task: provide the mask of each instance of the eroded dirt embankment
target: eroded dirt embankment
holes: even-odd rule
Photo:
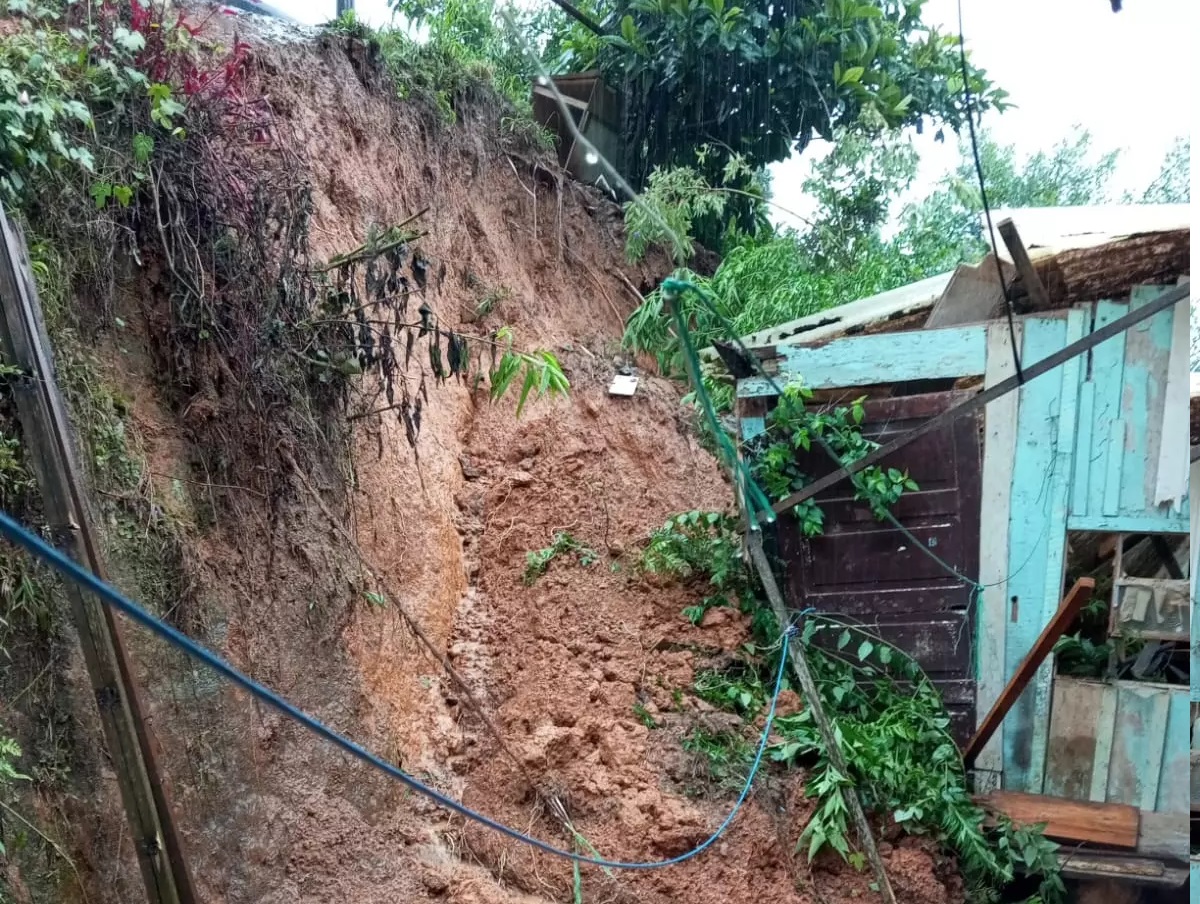
[[[606,856],[640,861],[676,855],[707,836],[733,800],[687,795],[695,770],[679,741],[695,707],[672,694],[689,688],[698,654],[736,647],[746,636],[738,616],[715,612],[701,629],[688,626],[679,611],[692,600],[679,588],[652,586],[631,572],[639,543],[673,511],[724,508],[732,498],[714,460],[696,444],[680,410],[678,387],[647,375],[631,400],[608,397],[623,320],[637,302],[619,272],[641,287],[666,273],[665,261],[633,269],[623,261],[620,211],[591,191],[561,179],[547,161],[509,141],[486,102],[465,103],[453,128],[418,104],[397,102],[361,53],[339,39],[267,44],[245,33],[255,46],[256,74],[314,187],[311,240],[318,259],[356,247],[372,224],[387,227],[428,206],[421,249],[432,263],[425,298],[443,322],[477,334],[510,324],[522,346],[554,349],[572,382],[570,399],[532,404],[518,421],[511,399],[494,405],[454,380],[430,389],[419,441],[419,466],[396,418],[370,417],[354,422],[350,493],[337,472],[291,477],[285,499],[246,497],[196,530],[183,570],[192,584],[181,622],[244,669],[364,744],[469,805],[563,846],[572,844],[547,802],[561,799],[579,831]],[[148,698],[202,900],[212,902],[570,901],[571,867],[459,822],[139,639]],[[867,878],[837,864],[813,873],[791,855],[808,809],[798,783],[776,777],[765,782],[726,838],[709,853],[679,868],[645,875],[584,870],[584,901],[849,901],[868,894]],[[157,491],[185,516],[200,479],[187,439],[203,428],[164,403],[152,355],[154,311],[128,296],[121,303],[129,331],[105,346],[109,373],[129,397]],[[94,901],[134,901],[141,893],[110,776],[98,770],[91,798],[73,805],[93,829],[76,841]],[[399,599],[471,683],[521,767],[506,758],[435,661],[424,653],[395,610],[364,601],[370,579],[309,494],[307,481],[343,521]],[[950,902],[962,893],[938,879],[945,868],[911,842],[884,845],[902,902]],[[558,561],[530,588],[521,579],[527,551],[548,545],[555,530],[565,530],[600,554],[592,565]],[[285,450],[268,450],[261,467],[286,470]],[[652,730],[634,715],[637,702],[663,726]],[[479,318],[480,298],[495,289],[495,309]]]

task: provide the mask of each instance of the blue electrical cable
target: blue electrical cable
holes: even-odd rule
[[[796,631],[794,626],[785,627],[781,639],[782,651],[768,715],[753,763],[742,791],[730,813],[710,837],[692,850],[667,860],[648,862],[620,862],[585,856],[528,836],[475,811],[426,785],[310,716],[268,688],[245,675],[221,658],[171,626],[166,624],[29,531],[5,512],[0,511],[0,534],[38,559],[47,563],[67,579],[94,593],[109,605],[303,726],[358,759],[372,766],[447,809],[517,841],[558,857],[611,869],[642,870],[662,868],[682,863],[707,849],[725,832],[744,803],[761,764],[776,711],[786,665],[789,641]]]

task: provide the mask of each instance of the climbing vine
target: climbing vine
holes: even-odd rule
[[[793,380],[786,385],[769,417],[766,431],[744,445],[750,459],[752,473],[770,497],[778,502],[811,482],[811,475],[805,473],[797,463],[797,454],[811,452],[814,446],[824,447],[843,465],[859,460],[878,448],[878,444],[864,437],[861,428],[865,413],[863,396],[846,405],[815,407],[810,405],[813,394],[801,381]],[[851,477],[855,490],[855,499],[866,502],[877,519],[884,519],[904,492],[920,489],[904,470],[869,466]],[[810,498],[792,508],[805,536],[816,536],[823,531],[824,514]]]

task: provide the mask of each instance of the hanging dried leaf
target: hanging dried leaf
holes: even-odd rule
[[[359,359],[364,369],[372,365],[376,361],[374,335],[362,308],[356,308],[354,317],[358,325],[358,331]]]
[[[380,353],[379,357],[381,374],[383,379],[385,393],[389,407],[394,404],[394,389],[395,365],[394,346],[389,326],[384,328],[383,334],[380,338]]]
[[[450,376],[458,376],[463,363],[461,356],[461,350],[459,344],[459,338],[452,330],[447,335],[448,343],[448,348],[447,352],[448,358],[449,370]]]
[[[459,350],[460,368],[459,377],[461,382],[468,374],[470,362],[470,356],[467,339],[460,335],[458,338]]]
[[[384,256],[389,268],[390,275],[395,276],[400,267],[407,252],[407,244],[401,244],[389,249]]]
[[[403,318],[407,315],[408,301],[408,297],[410,293],[410,285],[408,279],[402,275],[396,276],[396,290],[393,294],[392,305],[398,316]]]
[[[407,371],[411,359],[412,351],[414,346],[415,336],[411,328],[405,328],[406,337],[405,360],[405,370]]]
[[[379,297],[380,282],[377,278],[376,263],[374,259],[367,262],[365,270],[365,287],[368,298]]]
[[[429,262],[422,256],[418,256],[413,259],[412,268],[414,277],[418,285],[422,290],[426,288]]]
[[[424,372],[422,372],[421,380],[418,389],[419,394],[427,403],[429,398],[425,376]]]

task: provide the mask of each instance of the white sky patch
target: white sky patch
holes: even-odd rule
[[[1092,133],[1095,153],[1122,149],[1112,188],[1117,196],[1125,189],[1142,189],[1157,175],[1164,156],[1176,138],[1189,134],[1197,95],[1191,56],[1170,35],[1193,35],[1197,19],[1194,0],[1125,0],[1122,11],[1114,14],[1108,0],[963,0],[964,32],[973,61],[984,68],[995,83],[1009,92],[1013,108],[1001,115],[990,114],[984,122],[995,139],[1015,146],[1020,156],[1046,149],[1086,128]],[[949,132],[943,145],[935,142],[931,128],[924,135],[913,137],[921,156],[920,173],[906,200],[921,200],[958,161],[957,139]],[[772,166],[776,201],[805,216],[814,206],[801,187],[821,149],[814,144],[805,154]],[[957,34],[957,0],[929,0],[922,16],[927,23]],[[784,214],[778,221],[791,222]]]

